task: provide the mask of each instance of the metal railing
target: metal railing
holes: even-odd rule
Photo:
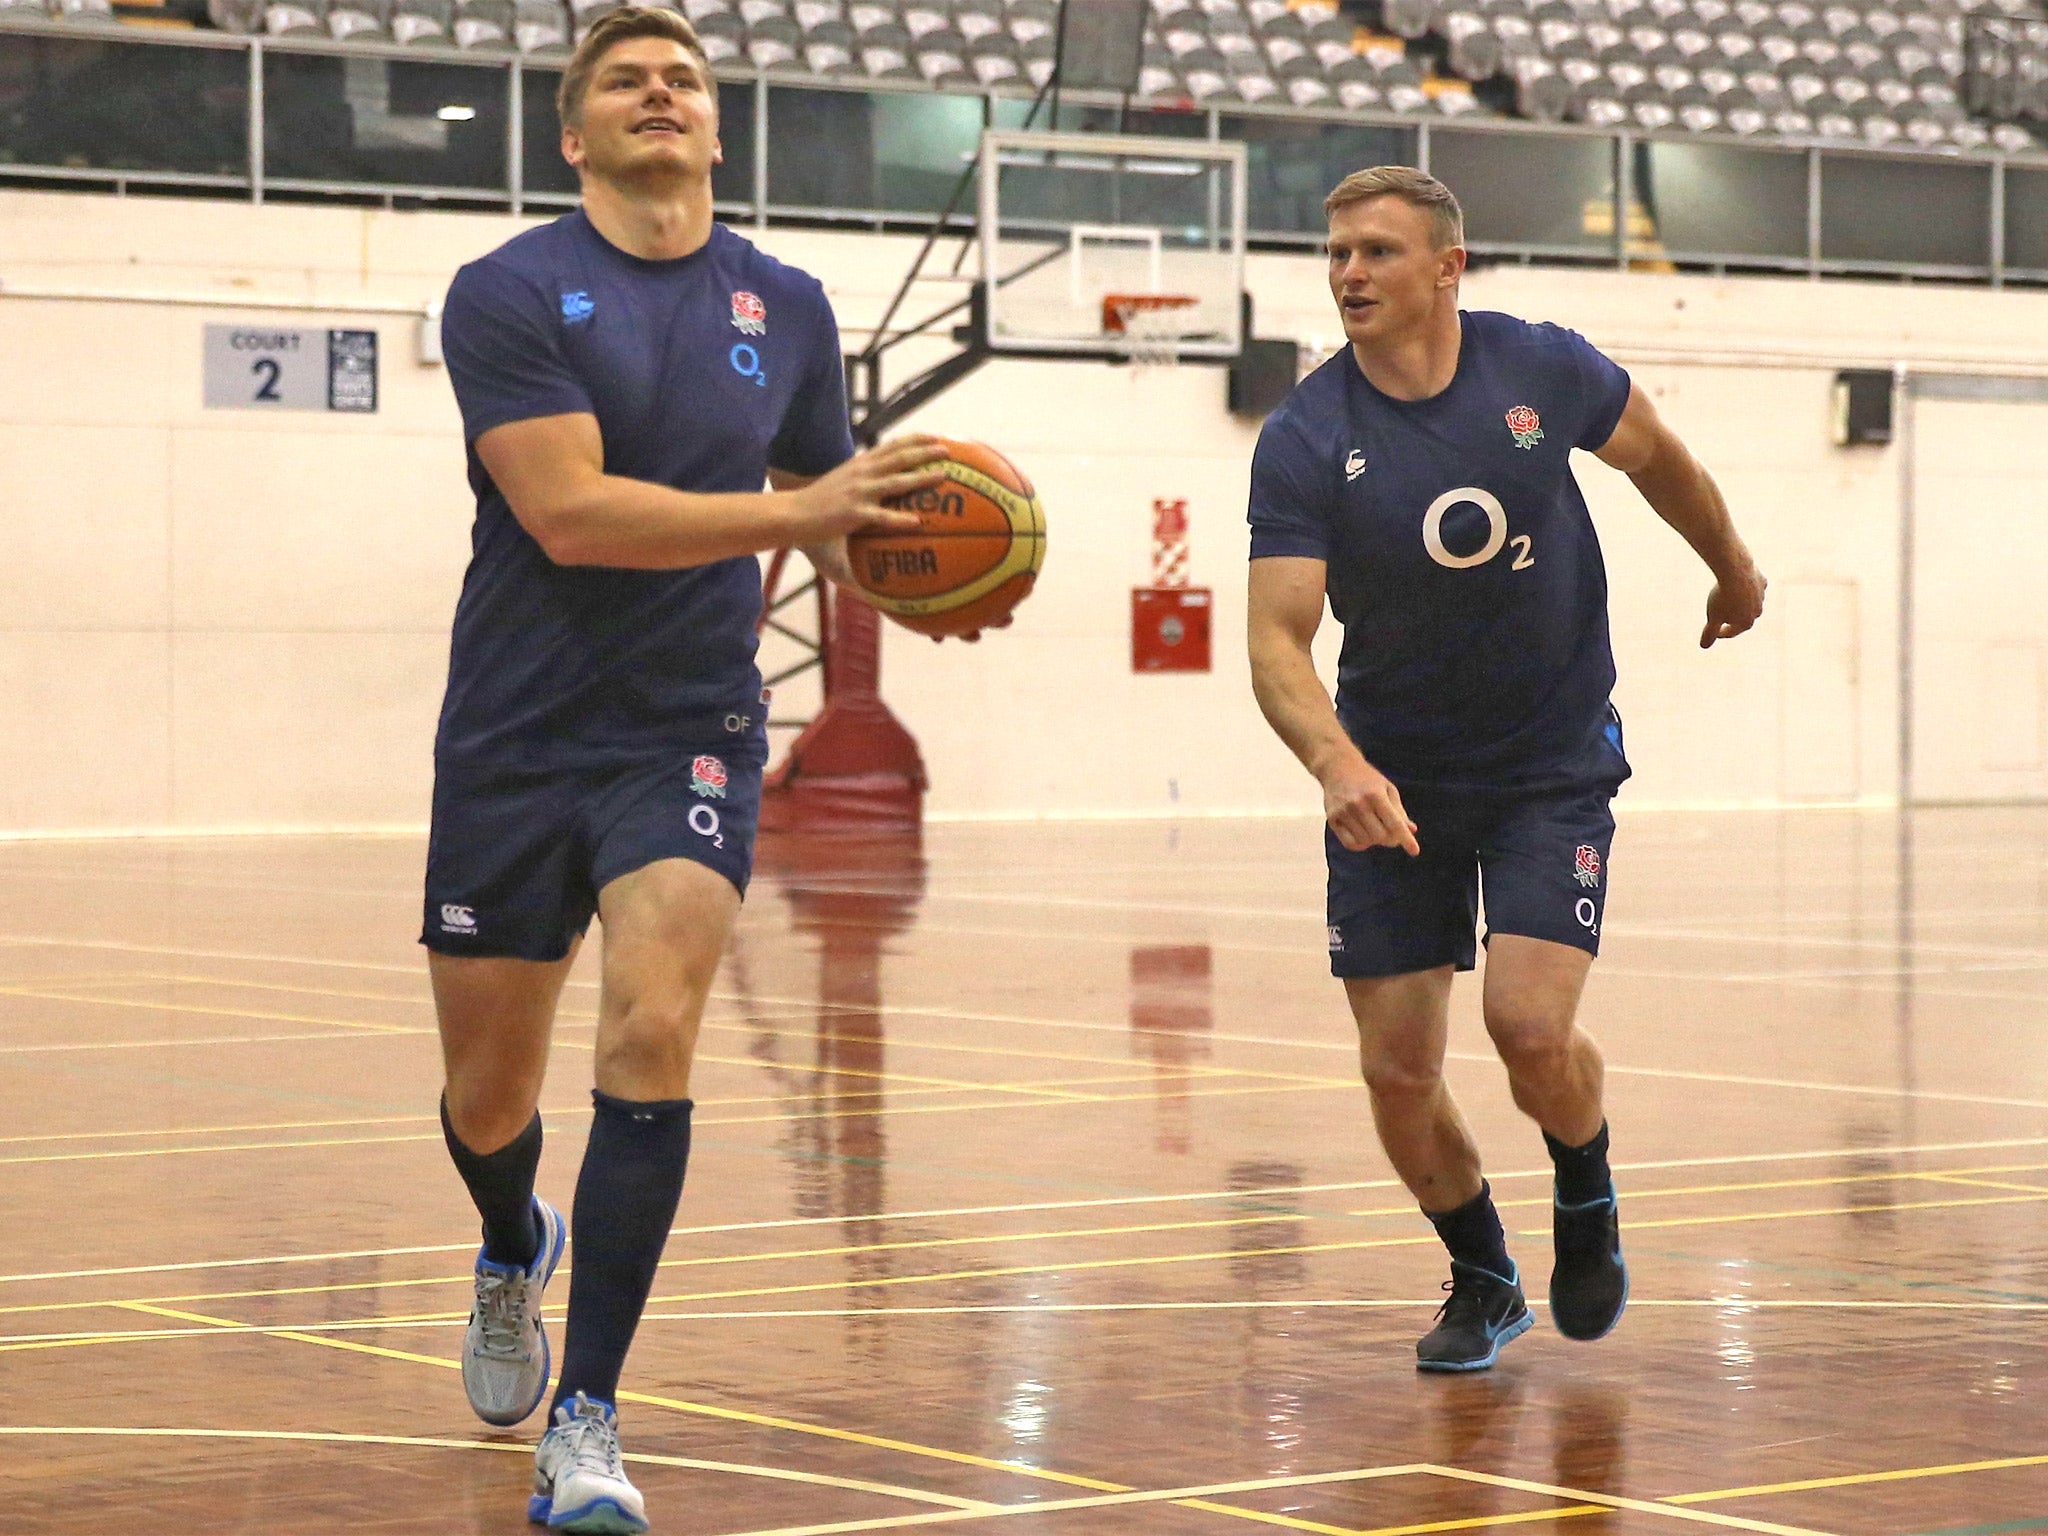
[[[2048,154],[1886,152],[1830,142],[1761,141],[1726,135],[1650,134],[1486,117],[1442,118],[1236,104],[1195,108],[1077,91],[1063,97],[1058,126],[1247,142],[1252,241],[1261,247],[1313,249],[1321,239],[1320,196],[1360,164],[1401,160],[1436,172],[1461,194],[1474,253],[1484,259],[2005,283],[2048,283]],[[576,183],[557,153],[553,93],[561,62],[425,47],[150,30],[33,20],[0,22],[0,54],[21,54],[11,75],[31,88],[0,105],[0,185],[86,186],[276,199],[333,199],[530,212],[573,206]],[[827,223],[899,230],[928,227],[985,127],[1019,123],[1028,98],[1008,92],[941,93],[913,83],[720,70],[725,157],[714,186],[721,215],[733,221]]]

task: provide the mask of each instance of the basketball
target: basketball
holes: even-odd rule
[[[848,538],[849,559],[856,579],[874,605],[910,628],[931,636],[962,635],[1002,621],[1031,591],[1044,558],[1044,516],[1032,484],[1000,453],[984,444],[942,440],[948,456],[935,466],[947,477],[940,484],[888,502],[891,507],[916,513],[923,525],[915,532],[857,532]]]

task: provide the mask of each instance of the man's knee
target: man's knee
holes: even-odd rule
[[[700,1009],[688,997],[632,1000],[606,1019],[600,1033],[597,1049],[599,1076],[606,1080],[639,1081],[671,1080],[688,1075],[698,1033]]]
[[[1546,1080],[1563,1070],[1569,1058],[1574,1025],[1570,1014],[1512,1001],[1488,1000],[1485,1011],[1486,1028],[1501,1059],[1512,1077]]]
[[[1375,1103],[1391,1108],[1419,1106],[1433,1101],[1443,1087],[1441,1063],[1409,1057],[1396,1052],[1367,1052],[1362,1061],[1364,1080]]]
[[[480,1076],[461,1074],[449,1077],[443,1095],[448,1124],[464,1147],[484,1157],[515,1141],[532,1121],[540,1084],[508,1079],[495,1081]]]

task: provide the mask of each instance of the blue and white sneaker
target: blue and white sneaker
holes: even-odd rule
[[[543,1292],[563,1253],[566,1231],[560,1213],[537,1196],[534,1203],[541,1230],[541,1247],[531,1265],[525,1268],[491,1262],[480,1249],[475,1268],[475,1299],[461,1358],[461,1375],[469,1403],[480,1418],[493,1426],[513,1426],[528,1417],[544,1397],[551,1370],[551,1352],[541,1314]]]
[[[528,1506],[528,1520],[553,1529],[579,1533],[606,1533],[610,1536],[634,1536],[648,1530],[644,1500],[624,1474],[614,1408],[579,1392],[555,1409],[555,1421],[537,1448],[533,1493]]]
[[[1613,1330],[1620,1319],[1629,1296],[1629,1276],[1621,1251],[1618,1217],[1618,1198],[1611,1180],[1606,1196],[1584,1204],[1568,1205],[1554,1201],[1553,1222],[1555,1265],[1550,1284],[1549,1301],[1556,1326],[1566,1337],[1582,1341],[1597,1340]]]
[[[1512,1263],[1506,1279],[1485,1269],[1452,1260],[1452,1278],[1443,1286],[1451,1295],[1437,1313],[1437,1325],[1417,1343],[1418,1370],[1438,1372],[1470,1372],[1488,1369],[1496,1362],[1501,1348],[1533,1327],[1534,1318],[1519,1284],[1518,1270]]]

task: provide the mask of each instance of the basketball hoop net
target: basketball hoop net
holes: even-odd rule
[[[1200,300],[1194,295],[1154,293],[1145,294],[1111,293],[1102,299],[1102,330],[1104,335],[1124,338],[1132,362],[1140,367],[1172,366],[1178,364],[1180,346],[1189,336],[1188,322],[1192,317],[1184,312],[1198,309]]]

